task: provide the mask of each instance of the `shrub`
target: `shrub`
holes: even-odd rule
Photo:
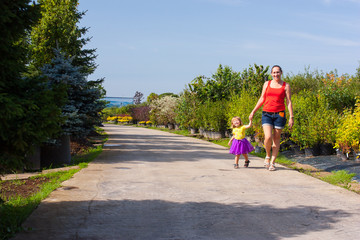
[[[155,123],[158,124],[162,124],[175,123],[176,112],[175,111],[177,105],[178,99],[178,98],[170,96],[165,96],[165,97],[158,99],[152,101],[150,105],[151,110],[150,111],[150,120]]]
[[[360,98],[359,98],[356,103],[355,108],[353,114],[350,109],[345,110],[344,113],[343,118],[342,118],[336,133],[336,143],[335,147],[340,148],[345,152],[349,152],[351,147],[354,151],[359,151],[360,137]]]
[[[243,122],[243,124],[247,124],[249,121],[248,117],[255,106],[258,100],[258,96],[255,96],[246,90],[244,89],[238,94],[232,94],[231,98],[228,105],[228,110],[226,114],[227,120],[227,126],[231,128],[231,119],[235,116],[239,116]],[[247,132],[249,134],[257,134],[261,137],[263,134],[261,123],[261,112],[260,110],[255,113],[253,120],[253,127],[248,129]]]
[[[337,110],[340,114],[345,108],[353,108],[356,102],[354,89],[352,89],[352,80],[349,76],[345,75],[338,77],[334,73],[326,74],[326,77],[322,79],[321,93],[326,99],[327,104],[329,108]]]
[[[199,102],[196,99],[195,94],[185,90],[179,99],[176,107],[174,111],[175,111],[176,115],[175,119],[176,123],[179,123],[182,128],[197,128],[199,127],[199,123],[197,115]]]
[[[315,94],[314,92],[304,91],[297,95],[294,95],[292,101],[293,101],[294,109],[295,123],[291,131],[291,135],[290,139],[300,146],[302,148],[306,148],[313,147],[320,143],[328,143],[335,144],[335,134],[339,118],[336,110],[330,109],[328,107],[326,99],[320,94]]]
[[[290,74],[286,75],[283,79],[284,81],[289,83],[291,87],[292,94],[296,95],[305,89],[308,91],[313,92],[317,92],[320,88],[322,83],[321,79],[323,79],[323,76],[317,71],[310,72],[309,66],[308,68],[305,68],[305,72],[304,73],[300,73],[296,75]]]
[[[150,110],[151,110],[149,106],[145,105],[141,106],[135,106],[130,110],[131,114],[132,117],[134,121],[149,121],[150,117]]]
[[[218,131],[223,131],[227,129],[226,114],[227,102],[224,100],[220,101],[215,101],[217,102],[208,101],[204,102],[206,103],[201,104],[198,110],[198,114],[199,126],[207,130]]]

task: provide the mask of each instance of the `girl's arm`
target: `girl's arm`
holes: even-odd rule
[[[265,100],[265,98],[264,98],[267,87],[269,83],[270,82],[266,81],[263,86],[262,93],[256,105],[252,111],[249,116],[249,119],[251,122],[255,113],[263,104]]]
[[[246,129],[250,128],[252,125],[252,121],[250,120],[248,125],[243,126],[246,128],[244,129]]]
[[[234,138],[234,136],[232,136],[228,143],[229,147],[230,146]]]
[[[289,113],[289,122],[288,124],[290,129],[291,129],[294,123],[294,119],[292,103],[291,98],[291,89],[289,84],[287,83],[286,82],[285,90],[286,96],[286,100]]]

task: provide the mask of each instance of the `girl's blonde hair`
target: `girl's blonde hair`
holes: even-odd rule
[[[239,120],[240,124],[241,127],[243,124],[241,118],[237,116],[236,116],[232,118],[231,121],[231,127],[234,128],[234,126],[233,122],[235,119]]]

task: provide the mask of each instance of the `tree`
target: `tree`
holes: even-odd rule
[[[101,119],[100,112],[106,107],[106,102],[100,99],[105,95],[105,92],[101,86],[103,79],[95,81],[87,81],[85,73],[81,73],[80,68],[72,65],[71,59],[67,58],[58,49],[55,53],[55,57],[50,64],[45,65],[41,72],[48,78],[49,85],[56,91],[65,91],[66,95],[66,104],[57,103],[61,106],[62,114],[66,119],[62,127],[63,133],[66,135],[70,135],[76,138],[81,138],[88,135],[93,129],[95,124],[100,123]]]
[[[155,100],[150,104],[151,111],[150,112],[150,119],[153,123],[158,124],[162,124],[175,123],[176,114],[175,110],[178,102],[178,98],[170,96],[165,96],[165,97]]]
[[[269,72],[268,74],[269,66],[263,67],[265,66],[261,65],[254,64],[254,67],[250,66],[249,67],[249,68],[244,70],[241,75],[242,83],[242,88],[243,88],[252,93],[253,95],[260,96],[262,91],[263,85],[270,77]]]
[[[154,99],[155,100],[159,98],[159,95],[155,93],[150,93],[147,98],[147,103],[151,103]]]
[[[31,26],[38,20],[38,9],[36,5],[30,5],[28,0],[6,0],[0,2],[0,65],[1,69],[0,74],[0,102],[1,106],[0,111],[0,174],[6,171],[11,171],[22,169],[26,163],[26,155],[30,153],[33,147],[51,136],[55,135],[59,131],[60,115],[60,111],[58,107],[52,103],[55,97],[60,98],[62,96],[55,96],[45,82],[43,78],[35,77],[31,78],[21,77],[26,70],[25,62],[27,51],[23,42],[26,37],[26,33],[31,30]]]
[[[143,93],[136,91],[136,92],[133,98],[134,100],[134,104],[136,105],[140,104],[143,98]]]
[[[96,49],[82,49],[90,40],[90,38],[82,38],[89,29],[84,27],[80,29],[77,25],[81,19],[85,14],[85,12],[80,12],[76,9],[79,4],[79,0],[39,0],[42,16],[38,24],[31,30],[31,38],[32,58],[31,65],[35,72],[46,64],[49,64],[55,56],[54,51],[55,48],[61,49],[65,56],[73,58],[72,63],[75,67],[80,67],[80,71],[89,75],[94,72],[96,65],[94,61],[96,57],[95,53]]]

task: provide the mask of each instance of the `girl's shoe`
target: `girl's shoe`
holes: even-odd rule
[[[249,160],[247,161],[245,161],[244,166],[244,167],[248,167],[250,162]]]
[[[275,165],[276,164],[270,164],[270,167],[267,169],[270,171],[275,171],[276,170]]]
[[[239,164],[233,164],[235,169],[238,169],[239,168]]]
[[[264,167],[267,169],[269,169],[270,165],[270,157],[267,156],[264,161]]]

